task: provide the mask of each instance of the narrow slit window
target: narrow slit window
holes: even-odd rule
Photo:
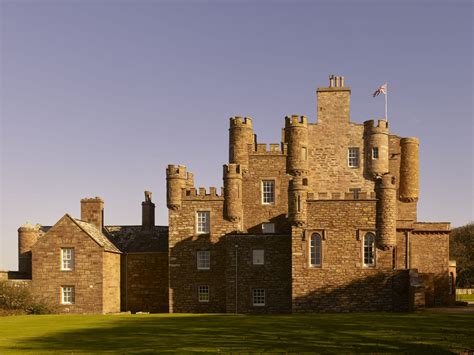
[[[377,147],[373,147],[372,150],[372,159],[375,160],[379,159],[379,148]]]
[[[310,265],[313,267],[321,267],[322,263],[322,239],[320,234],[316,233],[315,233],[311,235],[310,244]]]
[[[370,232],[365,234],[364,238],[363,251],[363,259],[364,266],[374,266],[375,264],[375,235]]]

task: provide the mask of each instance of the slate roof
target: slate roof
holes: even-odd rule
[[[107,237],[92,224],[73,218],[74,222],[83,230],[94,240],[107,251],[116,252],[120,253],[120,251]]]
[[[146,231],[142,230],[142,226],[104,226],[105,233],[109,239],[117,248],[126,253],[141,252],[168,252],[168,226],[155,226],[152,231]]]

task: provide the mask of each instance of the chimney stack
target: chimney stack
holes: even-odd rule
[[[87,198],[81,199],[81,220],[95,225],[101,232],[104,226],[104,202],[99,196],[94,198]]]
[[[142,202],[142,229],[148,231],[150,231],[154,229],[155,223],[155,205],[152,201],[152,192],[148,191],[145,191],[145,201]]]

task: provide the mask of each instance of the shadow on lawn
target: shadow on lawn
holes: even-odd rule
[[[447,353],[451,350],[459,351],[473,346],[472,316],[458,314],[454,315],[425,313],[421,314],[362,314],[346,314],[259,316],[221,315],[182,315],[110,316],[110,322],[98,328],[79,329],[54,333],[48,336],[26,339],[5,350],[42,352],[49,351],[67,352],[72,351],[89,352],[112,351],[118,352],[169,351],[241,351],[261,351],[334,352],[343,350],[347,352],[399,352],[404,351],[434,353]],[[55,316],[50,320],[55,323]],[[69,320],[65,316],[62,321]]]

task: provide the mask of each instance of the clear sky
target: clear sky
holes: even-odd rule
[[[384,116],[383,97],[372,99],[371,93],[387,80],[389,87],[389,115],[391,130],[401,136],[420,137],[420,186],[419,221],[451,221],[455,227],[473,220],[473,4],[469,1],[369,1],[297,2],[137,1],[37,1],[1,0],[1,206],[0,269],[17,269],[17,227],[25,222],[52,225],[66,212],[80,218],[80,197],[101,196],[105,201],[105,224],[140,224],[143,191],[150,188],[157,206],[156,223],[167,224],[165,169],[168,163],[185,164],[194,173],[197,186],[222,186],[222,166],[227,160],[229,116],[252,116],[259,143],[279,143],[285,114],[304,114],[315,123],[315,89],[328,84],[328,74],[343,75],[352,89],[351,120],[357,122]]]

